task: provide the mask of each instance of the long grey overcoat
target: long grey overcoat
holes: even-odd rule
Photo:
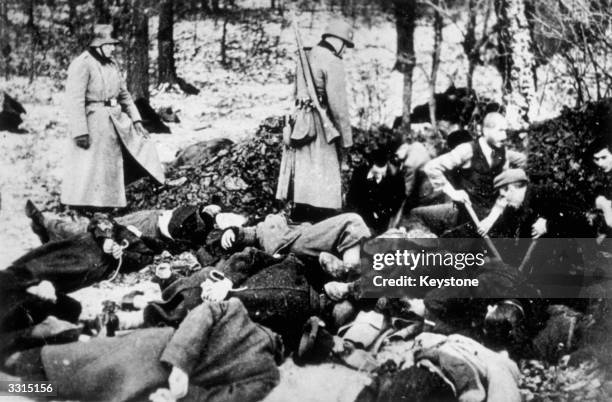
[[[326,133],[319,128],[317,135],[314,141],[298,148],[284,148],[279,183],[290,181],[292,185],[293,193],[288,196],[296,203],[308,204],[320,208],[340,209],[342,207],[340,162],[338,155],[338,147],[349,148],[352,144],[352,136],[349,116],[345,77],[345,72],[342,59],[323,43],[316,46],[310,51],[308,56],[317,93],[322,100],[321,105],[327,109],[328,115],[340,135],[329,143]],[[296,98],[307,98],[306,84],[298,71],[296,83]],[[278,198],[284,198],[280,193]]]
[[[118,68],[115,63],[102,64],[86,50],[70,64],[66,86],[66,110],[71,137],[89,134],[91,145],[87,150],[77,147],[72,138],[68,147],[65,174],[62,187],[61,202],[68,205],[107,207],[126,207],[125,185],[138,178],[149,175],[160,183],[164,182],[164,173],[153,142],[142,137],[135,130],[133,123],[141,119]],[[118,104],[106,107],[102,101],[116,98]]]

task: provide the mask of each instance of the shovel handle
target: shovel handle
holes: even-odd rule
[[[527,264],[530,261],[535,248],[538,242],[538,239],[533,239],[530,244],[527,250],[525,255],[522,260],[520,266],[519,264],[518,270],[521,274],[525,269]]]
[[[491,252],[492,252],[496,259],[503,261],[501,255],[493,243],[491,239],[487,233],[482,236]],[[464,206],[471,218],[473,222],[476,226],[479,226],[480,221],[471,205],[472,204],[464,203]]]

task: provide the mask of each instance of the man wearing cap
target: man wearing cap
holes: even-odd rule
[[[546,295],[554,297],[575,297],[583,284],[584,266],[583,256],[585,251],[584,247],[587,243],[577,242],[575,238],[585,238],[592,237],[592,230],[588,224],[585,214],[576,206],[559,196],[557,192],[548,187],[530,184],[525,172],[521,169],[508,169],[494,179],[494,186],[508,205],[494,231],[505,231],[505,233],[496,233],[497,237],[519,238],[533,238],[526,243],[520,240],[507,250],[512,252],[504,256],[504,260],[514,265],[521,265],[524,271],[530,273],[530,280]],[[539,242],[534,239],[544,238],[555,238],[554,242]]]
[[[313,82],[321,105],[327,112],[328,116],[337,132],[317,132],[316,138],[308,144],[295,148],[295,154],[293,174],[293,201],[296,205],[292,218],[301,221],[317,221],[331,216],[342,207],[340,160],[340,149],[349,147],[353,144],[346,91],[345,74],[342,57],[345,48],[353,48],[352,29],[348,23],[341,20],[331,22],[324,32],[321,40],[309,53],[308,57],[312,73]],[[298,72],[296,83],[296,100],[309,98],[304,76]],[[323,126],[323,131],[329,131]]]
[[[435,189],[441,190],[453,201],[460,206],[452,223],[457,225],[470,221],[463,205],[468,204],[472,206],[480,220],[479,233],[486,234],[491,228],[503,210],[503,204],[497,198],[493,186],[493,178],[508,168],[519,168],[525,166],[526,158],[524,154],[505,148],[507,124],[505,117],[499,113],[493,112],[486,115],[483,122],[482,135],[478,140],[461,144],[449,152],[430,161],[423,168]],[[449,181],[445,174],[454,172],[455,184],[457,188]]]
[[[586,225],[586,218],[580,212],[577,207],[573,206],[549,188],[530,184],[524,169],[508,169],[494,178],[494,187],[505,201],[509,208],[505,211],[500,221],[508,225],[506,229],[512,228],[513,233],[505,233],[511,237],[527,238],[552,237],[580,237],[588,235],[588,229]]]
[[[65,174],[62,187],[61,203],[80,209],[97,209],[126,207],[125,185],[146,175],[152,178],[159,184],[164,182],[164,173],[154,145],[148,138],[148,134],[142,125],[139,113],[127,89],[116,62],[112,58],[117,40],[111,37],[112,27],[108,25],[96,25],[94,31],[94,39],[87,50],[77,57],[70,65],[66,85],[66,108],[72,139],[69,148]]]
[[[596,195],[595,202],[595,209],[600,210],[601,211],[609,233],[612,228],[612,191],[610,191],[610,183],[612,180],[612,140],[609,135],[607,136],[604,135],[599,137],[590,144],[588,150],[588,154],[597,168],[607,176],[608,184],[608,190]]]

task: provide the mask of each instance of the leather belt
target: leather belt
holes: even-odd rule
[[[101,100],[86,100],[86,105],[97,103],[101,103],[109,107],[116,106],[118,103],[116,98],[111,98],[113,99]]]

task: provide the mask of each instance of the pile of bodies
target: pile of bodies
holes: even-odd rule
[[[606,241],[600,241],[612,225],[610,194],[599,194],[596,202],[603,224],[598,227],[585,213],[553,193],[532,185],[522,168],[525,156],[504,148],[505,121],[495,112],[485,118],[482,138],[474,139],[465,131],[449,135],[449,152],[431,159],[422,144],[414,143],[375,152],[367,166],[356,169],[346,199],[347,209],[312,222],[294,222],[281,215],[270,215],[254,226],[244,226],[248,219],[217,205],[183,205],[171,210],[148,210],[114,218],[106,214],[64,217],[41,212],[29,201],[25,209],[42,244],[0,272],[0,371],[25,380],[53,381],[61,398],[75,400],[185,400],[254,401],[263,399],[279,382],[278,365],[289,356],[299,365],[335,361],[373,374],[374,381],[360,392],[358,401],[417,400],[521,401],[517,358],[538,358],[553,363],[569,353],[577,360],[591,349],[605,361],[609,316]],[[514,243],[515,250],[495,250],[480,269],[469,271],[481,283],[478,289],[444,287],[410,297],[363,299],[360,263],[363,249],[386,237],[400,237],[414,242],[414,250],[421,250],[420,238],[461,237],[452,253],[465,251],[465,239],[497,237],[528,240]],[[153,267],[152,280],[160,286],[161,300],[145,300],[133,294],[118,308],[112,301],[95,320],[80,320],[81,306],[69,293],[147,267]],[[395,339],[414,343],[399,365],[380,364],[377,353]],[[572,282],[577,292],[561,300],[539,297],[546,286],[556,279]],[[612,172],[612,149],[606,140],[594,143],[591,157],[606,174]],[[195,269],[177,270],[165,259],[186,252],[192,253],[199,262]],[[555,252],[537,253],[538,239],[559,238]],[[520,298],[483,298],[484,292],[503,295],[519,287],[525,291]],[[577,245],[575,238],[588,238],[591,250]],[[131,329],[125,326],[128,309]]]

